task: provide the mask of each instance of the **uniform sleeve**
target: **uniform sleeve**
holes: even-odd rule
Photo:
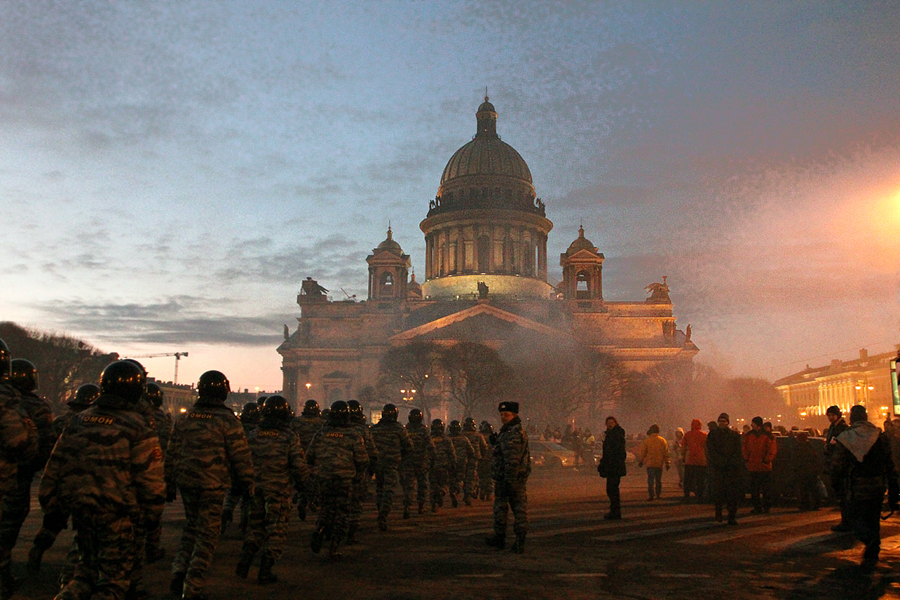
[[[367,451],[365,443],[362,436],[356,436],[356,440],[353,444],[353,459],[358,473],[362,472],[368,468],[370,458]]]
[[[57,512],[59,507],[59,486],[62,472],[66,462],[66,452],[55,450],[60,446],[59,441],[52,452],[45,467],[40,481],[39,490],[39,502],[41,507],[45,513],[50,513]]]
[[[475,449],[468,438],[464,437],[466,444],[466,448],[467,456],[469,460],[476,458],[476,454]]]
[[[254,491],[254,471],[252,461],[252,455],[242,426],[236,418],[229,418],[225,434],[225,440],[226,454],[229,461],[231,472],[234,479],[233,483],[241,489],[242,493],[252,495]]]
[[[289,473],[296,486],[306,481],[310,476],[311,470],[308,464],[299,439],[296,435],[292,435],[288,450],[288,467]]]
[[[398,432],[400,439],[400,443],[401,457],[404,457],[410,453],[413,449],[413,445],[410,437],[407,430],[402,427],[398,428]]]
[[[767,446],[767,452],[765,458],[765,462],[768,464],[773,464],[774,461],[777,454],[777,445],[776,441],[774,437],[770,437]]]
[[[181,421],[184,417],[177,417],[173,424],[171,433],[166,450],[166,462],[165,477],[168,490],[173,490],[177,483],[178,478],[177,474],[183,445],[181,429]]]
[[[131,462],[132,478],[137,498],[143,511],[152,515],[161,515],[166,502],[166,486],[163,455],[155,429],[148,428],[133,443],[131,453]]]

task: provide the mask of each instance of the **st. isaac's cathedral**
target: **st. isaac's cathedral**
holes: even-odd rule
[[[410,272],[411,262],[388,228],[387,237],[368,255],[368,300],[330,300],[325,289],[308,276],[297,299],[301,309],[298,328],[292,332],[285,325],[285,340],[278,349],[283,358],[283,395],[298,408],[307,397],[323,403],[354,398],[362,388],[377,383],[380,360],[389,348],[417,340],[448,344],[464,340],[492,346],[504,357],[547,342],[563,348],[576,346],[611,355],[630,370],[644,371],[663,362],[689,365],[698,351],[687,332],[677,329],[666,279],[648,284],[649,299],[611,302],[603,298],[602,273],[604,257],[581,230],[560,258],[563,280],[554,286],[547,282],[547,237],[553,226],[535,189],[529,167],[516,150],[498,137],[496,108],[486,99],[477,109],[477,134],[451,156],[442,174],[438,190],[420,226],[426,241],[425,276],[421,284]]]

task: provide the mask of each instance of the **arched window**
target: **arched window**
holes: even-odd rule
[[[589,275],[584,271],[579,271],[576,276],[576,298],[581,299],[590,299],[591,295]]]
[[[381,277],[380,286],[380,296],[393,296],[394,294],[393,277],[392,273],[388,272],[384,272]]]

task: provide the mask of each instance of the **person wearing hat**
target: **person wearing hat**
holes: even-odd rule
[[[749,472],[749,482],[751,498],[753,503],[752,514],[768,513],[771,507],[772,499],[772,467],[777,451],[776,443],[773,435],[763,429],[763,419],[757,415],[751,421],[751,431],[742,437],[743,457]]]
[[[850,428],[843,417],[841,409],[834,404],[826,410],[826,416],[830,424],[826,434],[826,440],[824,451],[835,498],[839,504],[841,513],[841,522],[831,527],[832,530],[838,532],[850,532],[851,528],[846,513],[846,503],[842,478],[836,471],[833,460],[833,456],[837,441],[839,435]]]
[[[499,432],[491,435],[492,451],[492,477],[494,481],[495,497],[493,510],[494,514],[494,535],[486,540],[487,545],[501,549],[505,547],[506,530],[509,508],[513,511],[516,540],[512,549],[515,553],[523,553],[525,540],[528,529],[526,483],[531,471],[531,461],[527,434],[518,415],[519,407],[518,402],[506,401],[499,404],[500,419],[503,424]]]
[[[889,440],[876,426],[868,421],[865,407],[857,405],[850,409],[850,428],[839,435],[835,445],[833,459],[836,473],[843,479],[847,498],[846,506],[849,522],[855,535],[865,546],[861,567],[864,572],[872,572],[877,564],[880,548],[880,516],[887,480],[896,476],[891,458]]]
[[[741,476],[743,466],[741,438],[739,433],[730,428],[730,416],[726,413],[720,413],[717,422],[717,427],[710,432],[707,437],[707,449],[708,461],[711,477],[711,490],[714,503],[716,520],[721,522],[723,518],[723,505],[728,507],[728,525],[737,525],[736,515],[738,503],[742,497]]]

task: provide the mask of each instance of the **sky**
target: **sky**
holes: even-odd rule
[[[604,255],[604,294],[607,300],[644,300],[644,287],[667,276],[680,330],[690,324],[701,361],[731,376],[781,377],[811,365],[894,349],[900,337],[900,37],[899,2],[534,2],[526,0],[336,2],[189,0],[142,2],[0,1],[0,320],[79,337],[105,351],[129,355],[189,352],[179,363],[179,383],[191,382],[209,368],[226,372],[234,389],[281,389],[279,346],[284,323],[296,329],[300,281],[313,276],[337,298],[366,295],[366,257],[384,237],[389,224],[422,281],[425,243],[420,228],[449,157],[475,134],[475,112],[487,91],[498,112],[498,133],[524,157],[553,226],[548,245],[551,284],[562,279],[557,260],[584,223],[585,234]],[[172,379],[173,357],[142,360],[157,379]]]

